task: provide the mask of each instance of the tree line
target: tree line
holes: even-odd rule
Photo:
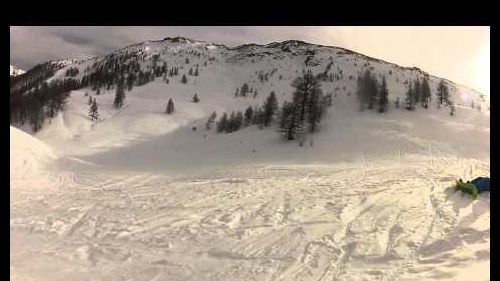
[[[268,96],[263,105],[255,107],[248,106],[245,111],[234,111],[228,115],[225,111],[216,123],[217,133],[231,133],[252,125],[257,125],[261,128],[270,126],[276,115],[278,108],[278,102],[275,93],[272,91]],[[215,111],[209,118],[207,122],[207,129],[211,129],[211,125],[214,121],[216,116]]]
[[[320,121],[326,112],[327,107],[332,106],[332,94],[324,95],[319,81],[313,74],[311,70],[303,71],[303,76],[295,78],[291,85],[295,88],[292,100],[284,101],[280,110],[275,93],[271,92],[265,101],[263,105],[255,107],[249,106],[244,112],[240,111],[234,111],[228,114],[225,111],[216,123],[216,129],[217,133],[231,133],[252,125],[258,125],[260,128],[269,127],[276,123],[279,127],[278,131],[285,140],[293,140],[307,132],[313,133],[318,130]],[[207,121],[206,128],[210,129],[216,118],[216,114],[214,111]],[[248,86],[242,85],[244,94]]]
[[[65,72],[66,77],[49,83],[45,81],[54,75],[56,71],[65,66],[54,62],[39,64],[22,76],[10,78],[10,123],[19,123],[23,126],[27,121],[36,133],[43,124],[43,120],[47,117],[54,117],[58,111],[63,109],[65,101],[70,91],[86,87],[90,87],[99,96],[102,88],[109,90],[116,86],[114,105],[115,109],[121,107],[125,98],[125,90],[131,91],[134,86],[141,86],[159,77],[163,76],[164,81],[168,82],[167,76],[171,77],[179,75],[179,67],[168,67],[167,61],[159,62],[159,55],[153,56],[151,64],[144,71],[138,61],[144,58],[145,54],[126,51],[119,54],[111,54],[87,67],[82,71],[75,67],[68,68]],[[190,68],[189,75],[198,76],[200,72],[197,64],[194,69]],[[187,77],[183,75],[181,82],[187,84]],[[73,78],[80,74],[80,79]]]
[[[388,90],[385,76],[382,76],[382,80],[380,83],[375,74],[374,75],[370,70],[366,70],[363,74],[358,77],[356,94],[360,103],[360,111],[363,111],[365,108],[370,109],[378,109],[378,112],[382,113],[387,111],[389,102],[388,97]],[[409,85],[408,86],[403,103],[401,103],[399,97],[396,100],[394,104],[396,108],[400,108],[401,106],[405,109],[411,111],[415,110],[417,105],[419,105],[423,108],[427,109],[428,108],[432,98],[432,92],[430,86],[428,77],[424,76],[423,78],[417,78],[404,83]],[[450,114],[454,115],[455,108],[449,97],[449,90],[447,85],[444,80],[441,80],[438,86],[436,94],[437,98],[437,107],[446,106],[450,106],[451,110]]]

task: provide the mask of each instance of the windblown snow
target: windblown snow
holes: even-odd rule
[[[46,122],[42,130],[31,135],[11,126],[11,221],[11,280],[435,280],[489,280],[490,252],[490,194],[481,194],[477,201],[450,188],[455,180],[489,175],[490,129],[489,100],[475,91],[456,85],[452,97],[457,105],[455,116],[433,106],[413,112],[394,108],[394,99],[405,96],[402,81],[418,72],[382,62],[370,62],[376,71],[388,75],[390,110],[383,114],[372,111],[359,112],[354,93],[356,82],[346,77],[355,74],[366,61],[364,57],[316,45],[317,71],[323,71],[331,55],[346,79],[322,84],[324,92],[335,92],[333,103],[316,134],[308,135],[302,144],[283,141],[274,129],[261,129],[252,126],[230,134],[218,134],[204,128],[208,116],[261,104],[270,91],[275,91],[280,104],[291,95],[291,82],[303,68],[302,42],[290,41],[263,46],[247,45],[228,50],[221,45],[182,38],[177,40],[147,41],[118,51],[148,52],[181,63],[185,60],[174,55],[178,50],[202,49],[217,59],[206,66],[196,57],[188,57],[200,66],[200,77],[189,76],[186,86],[173,76],[168,84],[159,79],[126,92],[125,106],[118,110],[113,109],[114,90],[105,90],[99,95],[86,88],[71,92],[65,110]],[[246,82],[259,91],[257,97],[234,98],[234,90]],[[89,108],[86,92],[98,101],[100,119],[94,125],[87,116]],[[255,76],[256,70],[278,70],[267,83],[260,83]],[[175,101],[175,112],[169,116],[163,112],[169,97]],[[93,60],[68,61],[68,66],[85,67]],[[65,67],[49,79],[63,79]],[[482,110],[470,108],[471,99],[482,106]],[[190,100],[196,92],[201,101],[195,104]],[[439,79],[431,76],[433,93]]]

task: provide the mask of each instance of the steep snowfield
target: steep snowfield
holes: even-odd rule
[[[343,71],[344,79],[333,83],[322,82],[323,91],[334,93],[333,105],[321,123],[321,131],[306,137],[302,144],[282,141],[275,127],[261,130],[254,126],[229,134],[216,134],[214,130],[205,130],[205,121],[214,110],[219,114],[261,104],[270,91],[275,91],[280,104],[291,96],[290,82],[302,72],[305,57],[300,50],[311,48],[295,41],[265,45],[246,45],[231,50],[220,45],[181,38],[146,42],[126,47],[116,52],[135,51],[148,57],[158,54],[172,65],[183,66],[185,58],[176,53],[185,49],[202,51],[216,59],[206,66],[198,57],[189,56],[191,62],[166,84],[161,78],[126,92],[125,106],[119,110],[113,109],[114,90],[103,90],[101,96],[86,88],[72,91],[64,111],[47,122],[35,138],[11,127],[11,280],[434,280],[489,280],[490,196],[486,192],[476,201],[449,188],[455,179],[489,175],[490,130],[489,99],[465,87],[452,84],[452,98],[457,106],[455,116],[450,116],[448,108],[437,109],[434,103],[427,109],[419,108],[414,112],[394,108],[394,101],[405,94],[404,80],[417,75],[420,71],[371,60],[369,66],[377,73],[384,73],[388,79],[390,106],[388,113],[380,114],[375,111],[360,112],[355,93],[356,79],[348,79],[349,75],[357,75],[367,62],[366,58],[341,49],[315,46],[316,54],[310,61],[316,73],[322,72],[333,56],[335,73]],[[100,118],[94,125],[88,118],[88,97],[85,92],[97,100]],[[245,82],[259,92],[256,97],[234,98],[234,91]],[[200,64],[200,77],[188,76],[188,84],[182,84],[179,79],[195,62]],[[88,67],[100,58],[65,61],[68,66]],[[270,72],[275,67],[277,71],[264,84],[257,79],[256,71]],[[12,174],[21,175],[22,171],[38,172],[18,178],[16,185],[24,188],[12,188]],[[168,98],[174,99],[175,112],[169,116],[164,113]],[[63,67],[51,79],[61,79],[66,71]],[[433,93],[439,80],[431,76],[431,86]],[[481,112],[471,108],[471,100],[482,107]],[[190,102],[195,92],[200,97],[200,103]]]

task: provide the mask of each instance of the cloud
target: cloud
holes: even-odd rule
[[[99,27],[78,26],[74,27],[10,27],[11,63],[18,65],[22,68],[28,69],[38,63],[49,60],[66,58],[83,54],[97,55],[109,52],[127,45],[147,40],[161,39],[167,37],[181,36],[233,46],[250,42],[264,44],[274,41],[281,41],[291,39],[299,39],[316,43],[320,43],[318,32],[322,28],[310,27],[233,27],[229,26],[219,27],[123,27]]]

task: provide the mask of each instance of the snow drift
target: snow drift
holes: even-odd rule
[[[43,169],[48,164],[55,159],[55,155],[53,149],[38,139],[12,126],[10,128],[10,176],[11,186],[18,181],[25,181],[31,179],[44,173]]]

